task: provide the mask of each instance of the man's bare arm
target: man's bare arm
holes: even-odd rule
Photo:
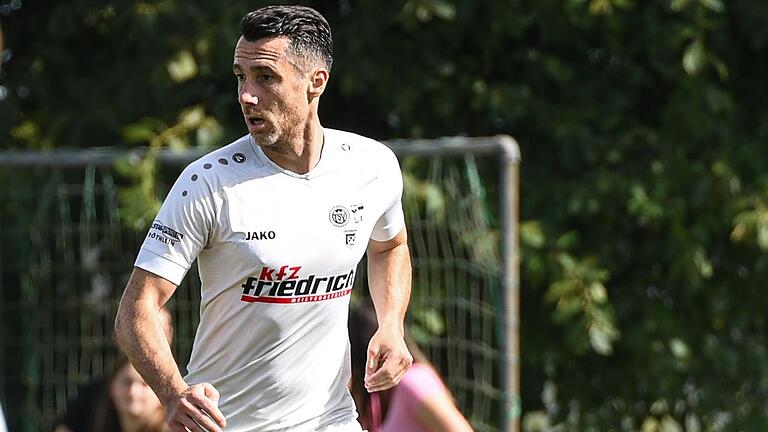
[[[159,311],[176,289],[176,285],[154,274],[139,268],[135,268],[124,292],[118,310],[115,326],[118,342],[137,370],[154,391],[166,408],[168,425],[174,430],[209,431],[219,432],[225,423],[224,418],[217,406],[218,392],[209,384],[190,386],[184,381],[173,357],[159,317]]]
[[[391,240],[382,242],[370,241],[368,248],[368,269],[369,287],[376,312],[379,328],[369,343],[365,385],[369,391],[378,391],[387,389],[398,383],[412,362],[412,357],[404,343],[404,320],[411,293],[411,264],[406,232],[405,228]]]

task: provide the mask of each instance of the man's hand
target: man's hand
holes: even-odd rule
[[[369,343],[367,354],[366,372],[364,384],[368,392],[374,392],[388,389],[398,384],[405,373],[412,363],[413,359],[405,343],[402,331],[387,329],[380,327],[371,339]]]
[[[227,422],[218,407],[219,393],[210,383],[204,383],[191,386],[165,402],[167,417],[167,422],[172,431],[185,432],[222,432]]]

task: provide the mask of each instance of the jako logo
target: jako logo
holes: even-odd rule
[[[269,230],[271,231],[261,231],[245,232],[246,236],[245,239],[250,241],[251,240],[262,240],[275,239],[276,235],[275,231]]]
[[[276,269],[263,267],[258,277],[250,277],[240,286],[244,289],[240,300],[245,302],[280,303],[298,303],[324,301],[345,296],[351,293],[354,280],[354,269],[347,273],[326,277],[319,277],[315,273],[305,277],[300,277],[301,266],[290,266],[286,265]]]

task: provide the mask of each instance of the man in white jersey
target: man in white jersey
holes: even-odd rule
[[[315,431],[360,432],[354,405],[346,386],[351,375],[346,314],[358,262],[367,251],[370,288],[380,327],[370,342],[365,387],[376,392],[396,385],[413,360],[403,341],[403,321],[410,294],[410,262],[401,203],[402,179],[396,157],[383,144],[351,133],[322,128],[318,118],[318,102],[327,84],[332,61],[331,31],[325,19],[310,7],[270,6],[246,14],[241,23],[241,35],[235,47],[233,70],[238,82],[238,97],[249,134],[187,166],[171,189],[140,250],[117,314],[116,330],[123,349],[166,407],[168,425],[175,431],[277,431]],[[186,377],[181,377],[156,314],[175,290],[196,258],[202,283],[200,319]]]

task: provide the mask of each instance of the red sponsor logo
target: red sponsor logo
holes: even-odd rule
[[[292,266],[286,265],[276,269],[266,267],[262,268],[258,277],[248,277],[241,286],[243,290],[241,300],[249,303],[255,302],[268,303],[300,303],[324,301],[346,296],[351,293],[355,273],[353,269],[346,273],[329,276],[320,276],[313,274],[301,277],[301,266]]]

